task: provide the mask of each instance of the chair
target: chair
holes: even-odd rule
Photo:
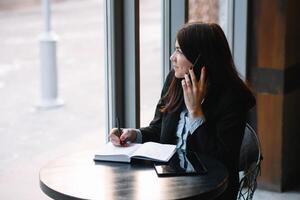
[[[257,185],[257,177],[260,172],[260,168],[262,157],[261,149],[259,139],[254,129],[248,124],[246,124],[245,132],[244,135],[241,147],[240,156],[239,170],[240,180],[239,185],[238,200],[251,200],[256,189]]]

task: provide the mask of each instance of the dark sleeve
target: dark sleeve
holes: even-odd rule
[[[222,108],[218,109],[222,109],[215,121],[208,121],[198,128],[194,134],[189,138],[188,143],[189,147],[194,151],[210,155],[221,161],[223,163],[230,169],[236,168],[238,164],[239,157],[239,153],[242,140],[246,123],[246,111],[236,102],[230,102],[223,104]]]
[[[161,131],[161,127],[163,114],[160,110],[161,106],[164,105],[162,98],[166,93],[168,89],[174,75],[174,71],[172,70],[171,70],[166,79],[161,93],[161,97],[157,105],[155,110],[155,114],[153,119],[150,123],[149,126],[140,128],[140,130],[142,134],[142,143],[149,141],[152,141],[159,142],[160,138]]]
[[[217,98],[216,102],[220,101],[219,105],[214,104],[210,110],[212,115],[210,117],[207,112],[207,121],[198,128],[188,139],[187,148],[198,153],[209,155],[222,162],[226,167],[229,173],[229,183],[228,187],[220,199],[236,199],[237,192],[239,188],[239,178],[238,173],[240,149],[246,124],[246,115],[250,106],[247,101],[252,101],[247,97],[238,98],[236,94],[231,93],[221,98]],[[255,104],[255,98],[254,101],[250,104]],[[248,99],[245,102],[243,98]]]

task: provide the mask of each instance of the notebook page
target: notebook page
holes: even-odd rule
[[[128,155],[130,157],[136,149],[138,149],[141,144],[131,143],[126,146],[115,146],[110,142],[108,143],[95,154],[100,155],[106,156],[111,155]]]
[[[176,147],[176,145],[163,144],[152,142],[149,142],[145,143],[131,155],[135,157],[140,157],[149,158],[155,160],[164,161],[166,162],[171,158],[175,151]]]

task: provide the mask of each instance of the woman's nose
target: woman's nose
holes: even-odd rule
[[[170,61],[174,62],[175,60],[175,52],[173,52],[173,53],[170,57]]]

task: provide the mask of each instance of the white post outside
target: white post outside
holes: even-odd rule
[[[39,39],[40,43],[40,53],[41,75],[41,98],[38,107],[41,108],[51,108],[63,105],[63,101],[58,98],[57,83],[57,78],[56,55],[56,47],[57,37],[55,33],[51,31],[51,25],[50,20],[51,16],[49,0],[42,0],[42,5],[44,20],[44,30]]]

